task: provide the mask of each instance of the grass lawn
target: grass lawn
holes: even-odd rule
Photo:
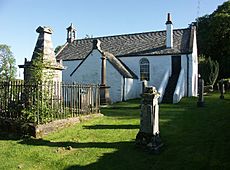
[[[86,169],[107,170],[129,170],[172,169],[178,170],[183,169],[206,169],[210,170],[215,169],[230,169],[230,94],[225,95],[225,100],[219,100],[219,94],[215,93],[205,97],[205,108],[199,108],[196,106],[197,98],[185,98],[178,104],[173,105],[165,104],[160,104],[160,126],[161,138],[165,145],[164,150],[158,155],[153,155],[145,152],[139,149],[135,148],[134,141],[139,128],[139,100],[131,100],[127,102],[119,103],[113,105],[107,108],[103,108],[101,111],[105,116],[86,121],[51,134],[42,139],[26,138],[28,139],[18,139],[13,136],[0,133],[0,169],[6,170],[15,169],[26,169],[36,170],[61,169],[68,170],[73,169],[82,170]]]

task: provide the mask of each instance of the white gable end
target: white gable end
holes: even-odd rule
[[[71,74],[74,70],[81,62],[83,60],[66,60],[68,61],[63,61],[63,65],[65,69],[65,70],[62,71],[63,75],[64,75],[62,79],[63,82],[67,82],[68,83],[72,82],[71,76],[70,76]]]
[[[72,82],[74,82],[86,84],[91,84],[91,83],[95,84],[99,84],[101,79],[100,75],[101,69],[101,53],[97,50],[93,50],[87,57],[87,58],[80,63],[78,67],[72,75],[71,78]]]

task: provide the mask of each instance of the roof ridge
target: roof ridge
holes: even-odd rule
[[[109,38],[118,37],[129,36],[142,35],[152,33],[166,32],[166,30],[161,30],[157,31],[149,31],[137,33],[127,33],[114,35],[102,36],[90,38],[84,38],[73,40],[76,41],[84,40],[87,41],[96,39]],[[188,28],[182,28],[178,29],[173,29],[173,31],[186,30],[190,29]]]
[[[65,60],[84,59],[93,48],[93,40],[99,39],[102,43],[101,46],[102,50],[112,53],[115,57],[122,56],[145,55],[160,55],[183,54],[192,52],[188,48],[189,39],[191,35],[190,32],[190,27],[186,28],[174,29],[173,35],[174,41],[174,45],[172,49],[167,49],[165,46],[166,32],[165,30],[136,33],[128,34],[115,35],[83,39],[74,40],[73,42],[68,44],[59,54],[57,58]]]

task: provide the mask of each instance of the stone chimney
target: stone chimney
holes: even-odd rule
[[[67,31],[67,42],[70,43],[71,43],[75,40],[76,36],[75,33],[76,35],[76,30],[73,25],[71,22],[71,24],[67,29],[66,27]]]
[[[166,27],[166,47],[169,48],[173,48],[173,25],[171,19],[171,15],[169,12],[167,16]]]

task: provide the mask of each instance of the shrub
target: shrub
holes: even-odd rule
[[[204,80],[204,82],[206,86],[209,85],[213,86],[215,83],[217,79],[219,72],[219,63],[216,61],[211,60],[210,56],[209,58],[205,58],[205,56],[201,56],[200,59],[199,64],[198,68],[199,66],[199,73]]]

